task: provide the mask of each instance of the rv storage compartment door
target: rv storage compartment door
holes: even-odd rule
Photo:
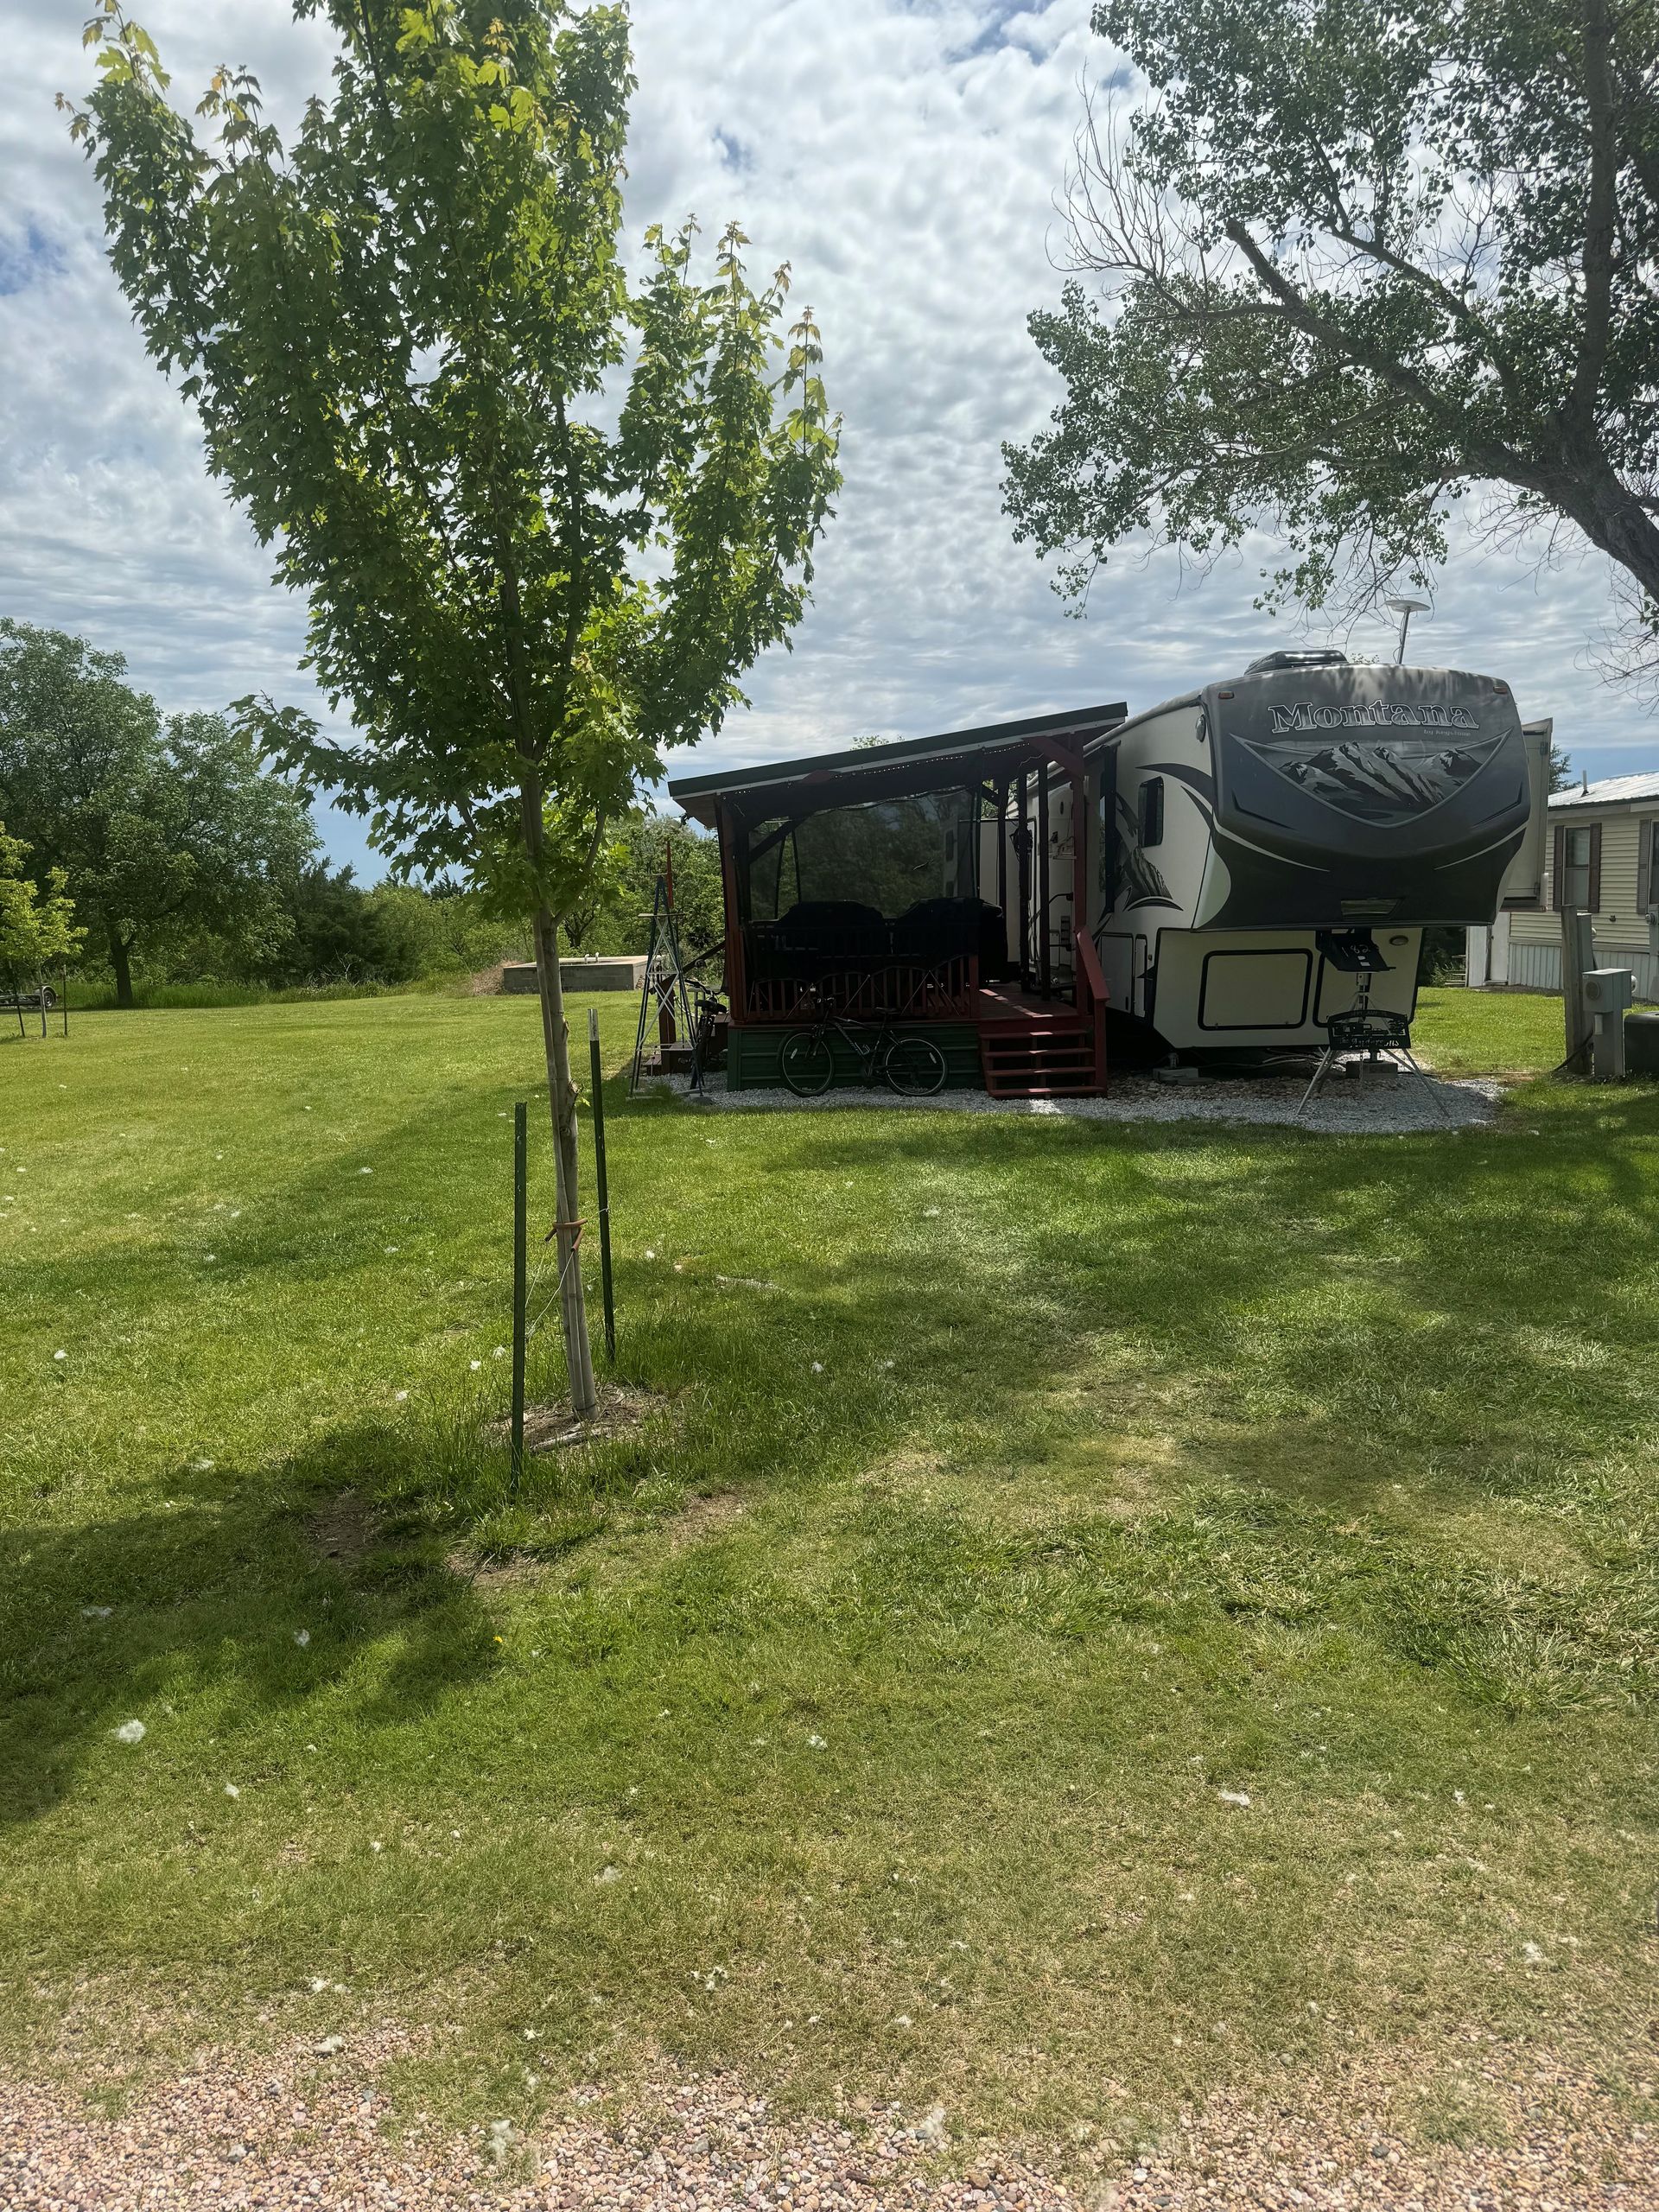
[[[1522,725],[1531,809],[1522,842],[1506,870],[1500,886],[1498,909],[1529,908],[1541,906],[1546,851],[1547,820],[1553,721],[1548,719]]]
[[[1306,1021],[1313,963],[1311,950],[1304,948],[1211,950],[1204,957],[1198,1023],[1204,1031],[1298,1029]]]

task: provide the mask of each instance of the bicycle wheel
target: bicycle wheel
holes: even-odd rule
[[[822,1031],[800,1030],[791,1033],[785,1040],[779,1054],[779,1070],[785,1085],[798,1096],[818,1096],[830,1088],[835,1070],[829,1037]]]
[[[894,1039],[886,1057],[885,1071],[894,1090],[905,1095],[932,1095],[943,1089],[948,1070],[944,1054],[932,1040],[915,1035]]]

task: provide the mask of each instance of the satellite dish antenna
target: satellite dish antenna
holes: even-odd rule
[[[1428,612],[1432,603],[1427,599],[1414,596],[1391,595],[1385,598],[1385,606],[1401,616],[1401,620],[1395,665],[1403,665],[1410,617],[1413,612]]]

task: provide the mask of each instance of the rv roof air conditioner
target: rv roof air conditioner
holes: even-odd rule
[[[1338,650],[1299,650],[1281,649],[1254,659],[1248,665],[1245,672],[1250,674],[1348,664],[1348,656]]]

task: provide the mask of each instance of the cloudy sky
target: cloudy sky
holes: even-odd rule
[[[1085,0],[634,0],[639,90],[632,130],[629,231],[695,212],[710,233],[735,214],[751,236],[756,270],[785,258],[825,329],[831,399],[844,413],[845,488],[819,563],[815,603],[790,652],[773,652],[752,675],[752,707],[697,750],[696,767],[830,748],[867,731],[911,736],[1007,715],[1124,697],[1135,709],[1230,670],[1278,637],[1251,607],[1255,560],[1183,585],[1173,557],[1117,557],[1081,622],[1071,618],[1001,513],[999,444],[1040,424],[1055,395],[1024,329],[1026,314],[1057,295],[1055,205],[1080,110],[1079,77],[1109,75],[1119,58],[1089,33]],[[85,86],[84,0],[0,0],[7,76],[0,129],[0,612],[76,631],[127,654],[133,676],[168,709],[212,708],[254,688],[316,705],[299,668],[304,617],[204,470],[192,417],[146,359],[103,257],[97,189],[52,100]],[[1420,657],[1509,676],[1528,714],[1551,714],[1574,762],[1596,776],[1659,762],[1659,729],[1635,700],[1605,689],[1588,656],[1609,610],[1606,570],[1591,556],[1539,578],[1523,560],[1470,553],[1442,577]],[[138,0],[136,7],[190,104],[221,59],[254,67],[279,119],[326,80],[327,44],[315,25],[295,26],[286,0]],[[323,813],[330,849],[375,875],[357,823]],[[1382,620],[1354,633],[1353,650],[1385,649]]]

